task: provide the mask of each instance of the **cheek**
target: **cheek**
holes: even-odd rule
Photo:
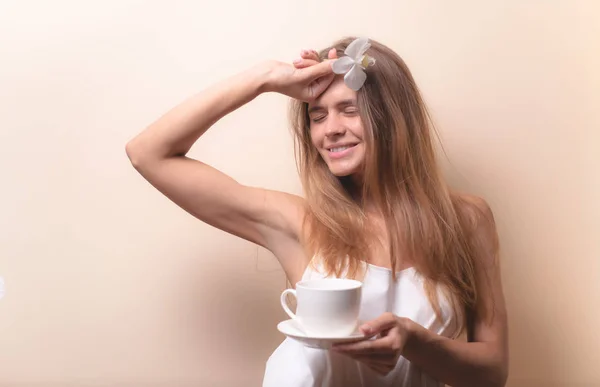
[[[352,127],[352,131],[354,135],[360,139],[364,139],[364,128],[362,124],[362,121],[358,120]]]
[[[321,139],[319,135],[318,136],[318,131],[314,129],[309,129],[309,134],[312,145],[318,148]]]
[[[362,119],[359,115],[356,115],[351,117],[347,117],[347,118],[344,124],[348,131],[352,136],[362,140],[364,137],[364,127]]]

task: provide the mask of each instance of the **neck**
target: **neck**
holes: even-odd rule
[[[356,187],[362,187],[364,183],[364,174],[361,172],[355,172],[349,176],[349,178]]]
[[[350,195],[362,208],[365,213],[379,213],[378,209],[373,198],[363,196],[364,194],[363,187],[363,183],[362,176],[356,174],[351,175],[340,178],[342,184]]]

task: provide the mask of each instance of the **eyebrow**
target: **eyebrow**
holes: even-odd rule
[[[335,106],[339,108],[341,107],[352,106],[357,105],[357,100],[355,99],[346,99],[340,101],[335,104]],[[326,110],[323,106],[319,105],[314,105],[308,109],[308,114],[310,114],[316,111]]]

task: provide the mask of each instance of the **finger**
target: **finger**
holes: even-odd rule
[[[318,53],[316,51],[312,50],[302,50],[301,53],[301,58],[305,59],[309,59],[314,61],[316,62],[320,62]]]
[[[321,77],[311,83],[310,87],[310,91],[309,91],[311,98],[316,98],[324,92],[329,86],[332,82],[335,76],[333,73],[328,75]]]
[[[393,352],[393,337],[387,336],[382,338],[374,340],[367,340],[355,343],[339,345],[334,346],[334,350],[353,355],[366,354],[384,353],[388,353]]]
[[[301,58],[296,60],[293,63],[296,68],[299,69],[309,67],[318,64],[319,62],[314,60]]]
[[[297,72],[300,78],[305,81],[313,81],[328,75],[333,74],[332,63],[331,61],[324,61],[309,67],[301,69]]]
[[[334,48],[333,48],[329,50],[328,55],[328,59],[337,59],[337,50]]]
[[[391,313],[385,313],[380,316],[374,320],[368,322],[364,324],[360,327],[361,331],[367,334],[376,334],[389,329],[393,328],[398,322],[397,317]]]

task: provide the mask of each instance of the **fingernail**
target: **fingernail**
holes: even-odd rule
[[[301,55],[307,55],[308,53],[308,51],[303,49],[301,52]]]
[[[294,64],[298,64],[303,60],[300,58],[296,58],[298,59],[294,59],[293,62]]]
[[[359,328],[366,334],[370,334],[372,330],[372,328],[370,326],[366,325]]]

